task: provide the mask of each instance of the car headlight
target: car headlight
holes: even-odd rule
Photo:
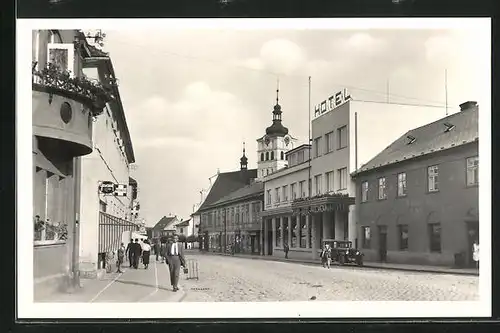
[[[361,253],[358,251],[357,250],[356,255],[359,255]]]

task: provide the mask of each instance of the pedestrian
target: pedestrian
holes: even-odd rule
[[[142,250],[138,239],[135,239],[135,241],[133,249],[133,267],[134,269],[138,269],[139,262]]]
[[[328,267],[326,268],[330,269],[331,263],[331,249],[329,244],[326,244],[321,254],[321,259],[323,266],[324,267]]]
[[[128,256],[129,264],[130,269],[133,265],[133,255],[134,251],[132,250],[134,247],[133,239],[130,239],[130,243],[127,246],[125,255]]]
[[[288,259],[289,246],[287,242],[286,243],[285,241],[284,246],[285,259]]]
[[[179,290],[178,286],[180,269],[185,267],[185,261],[183,249],[182,245],[178,241],[178,236],[174,234],[173,242],[167,246],[166,257],[166,262],[169,267],[170,275],[170,281],[174,292]]]
[[[121,266],[123,263],[126,250],[123,242],[117,251],[117,273],[123,273],[121,270]]]
[[[114,257],[114,252],[110,250],[109,251],[105,253],[105,267],[106,273],[111,273],[112,267],[111,268],[111,263]]]
[[[477,269],[478,267],[479,269],[479,243],[476,239],[473,244],[473,260],[475,261]]]
[[[154,246],[153,247],[156,258],[157,263],[159,258],[160,252],[160,247],[158,241],[159,240],[155,240]]]
[[[146,270],[148,267],[150,259],[151,245],[150,247],[149,242],[150,241],[146,240],[143,242],[142,249],[142,261]]]

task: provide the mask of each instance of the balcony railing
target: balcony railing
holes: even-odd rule
[[[36,68],[37,62],[32,63],[32,85],[33,89],[49,93],[49,100],[51,100],[51,95],[56,94],[76,100],[89,107],[92,116],[96,116],[102,113],[103,109],[107,103],[114,99],[111,89],[104,86],[99,82],[95,82],[91,81],[85,77],[72,77],[69,71],[62,71],[55,65],[50,63],[44,68],[38,71]],[[115,80],[110,80],[110,84],[116,84]]]
[[[348,198],[349,196],[348,194],[338,193],[324,193],[326,194],[321,194],[313,196],[310,198],[306,197],[298,198],[293,200],[293,203],[296,203],[311,200],[322,198]]]

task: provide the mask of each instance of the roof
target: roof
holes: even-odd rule
[[[264,182],[254,182],[254,183],[246,186],[242,188],[236,190],[227,195],[210,205],[211,206],[216,206],[231,202],[236,201],[250,197],[260,195],[264,193]]]
[[[257,169],[249,169],[247,170],[241,170],[230,172],[220,173],[203,203],[193,215],[194,215],[206,209],[221,198],[250,183],[250,180],[257,178]]]
[[[183,221],[177,224],[176,223],[176,227],[182,227],[189,226],[190,219]]]
[[[169,217],[163,216],[152,229],[153,230],[157,231],[162,230],[175,219],[176,219],[176,216],[170,217]]]
[[[423,126],[410,130],[395,141],[354,173],[357,174],[406,160],[427,155],[436,152],[460,146],[477,141],[479,137],[478,128],[478,108],[471,108],[473,109],[464,110]],[[448,131],[445,130],[451,125],[455,126]]]
[[[286,152],[285,155],[288,155],[297,151],[302,150],[306,148],[308,148],[308,149],[312,147],[310,144],[302,144]]]

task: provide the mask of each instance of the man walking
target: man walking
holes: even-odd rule
[[[135,243],[133,245],[133,265],[134,269],[138,269],[139,260],[142,252],[142,249],[138,239],[135,239]]]
[[[121,245],[117,252],[117,273],[122,273],[121,268],[121,266],[124,260],[125,250],[126,252],[125,247],[123,243],[121,243]]]
[[[133,265],[133,250],[134,246],[133,239],[130,239],[130,243],[127,246],[125,255],[127,256],[128,254],[129,263],[129,267],[132,267]]]
[[[287,242],[286,243],[285,241],[284,246],[285,259],[288,259],[289,246]]]
[[[166,255],[166,262],[169,267],[170,275],[170,281],[174,292],[179,291],[178,284],[179,278],[180,268],[185,266],[185,260],[183,251],[183,247],[181,245],[178,241],[179,237],[175,234],[172,244],[167,244]]]
[[[156,258],[157,263],[160,255],[160,248],[158,240],[155,240],[154,247],[153,246]]]

